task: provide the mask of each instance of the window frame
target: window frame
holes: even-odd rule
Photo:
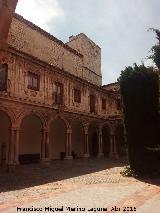
[[[102,110],[106,110],[106,99],[104,98],[102,98]]]
[[[96,113],[96,96],[94,94],[90,94],[90,113]],[[92,106],[92,103],[94,102],[93,106]],[[91,103],[91,101],[94,101]],[[93,98],[93,99],[92,99]],[[91,99],[92,99],[92,100]]]
[[[121,111],[121,99],[119,98],[117,98],[116,102],[117,110]]]
[[[28,79],[28,87],[27,85],[28,89],[30,89],[35,91],[39,91],[40,89],[40,75],[34,73],[30,71],[28,71],[28,77],[27,75]],[[38,80],[37,81],[37,86],[34,86],[34,79]],[[31,78],[31,82],[32,82],[30,85],[29,78]]]
[[[81,101],[81,90],[76,88],[74,88],[74,101],[75,103],[79,103],[80,105]]]
[[[4,74],[3,78],[4,82],[3,81],[1,86],[0,84],[0,92],[7,91],[7,87],[8,73],[8,64],[4,63],[6,64],[2,64],[1,68],[2,70],[1,69],[2,73],[4,70]]]
[[[55,82],[55,104],[62,105],[63,105],[64,99],[64,87],[63,83],[59,82]],[[60,88],[60,94],[58,91]]]

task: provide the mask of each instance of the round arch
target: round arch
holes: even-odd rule
[[[26,110],[28,111],[23,111],[17,119],[16,123],[17,127],[19,127],[20,128],[23,121],[27,116],[33,115],[37,117],[40,121],[42,125],[42,128],[45,128],[47,126],[47,122],[46,121],[43,117],[42,114],[35,111],[29,110],[30,111]]]
[[[88,129],[88,135],[89,149],[89,153],[91,157],[97,157],[98,155],[99,148],[97,147],[99,147],[98,144],[98,132],[97,125],[99,125],[95,122],[91,122]]]
[[[82,122],[78,119],[74,119],[74,121],[73,119],[71,123],[72,133],[72,150],[73,158],[78,158],[83,156],[84,154],[84,145],[85,147],[84,141],[85,143],[84,134],[84,127]]]
[[[36,114],[32,112],[30,113],[25,114],[25,115],[22,120],[21,118],[20,127],[20,132],[19,151],[19,161],[21,164],[34,163],[39,162],[39,161],[41,158],[41,153],[42,141],[43,139],[42,134],[43,124],[41,118]]]
[[[15,113],[11,110],[8,108],[1,106],[0,107],[0,111],[5,113],[8,117],[10,119],[12,127],[14,124],[15,126],[16,117]]]
[[[57,119],[58,119],[62,120],[65,125],[65,126],[67,129],[71,129],[71,126],[67,119],[62,115],[60,114],[55,115],[57,116],[51,117],[51,118],[48,122],[47,128],[49,129],[52,123]]]
[[[54,160],[55,159],[63,159],[65,155],[66,149],[66,138],[67,130],[70,126],[68,122],[61,116],[56,116],[55,118],[51,119],[51,121],[49,123],[49,132],[50,150],[50,158]]]

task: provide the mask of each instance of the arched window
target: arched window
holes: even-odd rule
[[[7,89],[7,85],[8,71],[8,65],[6,64],[2,64],[2,66],[0,68],[0,91],[6,91]]]

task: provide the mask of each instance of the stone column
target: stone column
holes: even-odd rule
[[[65,159],[68,160],[73,159],[72,154],[72,130],[71,129],[67,129],[66,136],[66,140],[65,155]]]
[[[116,129],[114,124],[113,123],[110,129],[110,150],[109,157],[112,158],[118,159],[118,156],[116,144],[116,136],[115,135]]]
[[[13,15],[15,11],[18,0],[13,0],[7,1],[9,0],[3,0],[2,2],[1,0],[0,9],[0,33],[1,31],[0,36],[0,48],[1,46],[0,50],[2,48],[2,44],[6,45],[7,44],[8,34],[10,27],[12,21]]]
[[[114,144],[114,136],[112,132],[110,134],[110,138],[109,142],[110,140],[110,145],[109,158],[112,159],[114,158],[114,146],[113,148]]]
[[[41,153],[41,160],[42,164],[47,165],[48,165],[50,160],[49,157],[50,157],[49,154],[49,133],[47,129],[43,129],[42,132],[42,138]]]
[[[15,168],[15,138],[16,134],[14,133],[16,133],[16,129],[12,127],[11,130],[11,134],[10,141],[8,149],[8,154],[7,165],[7,169],[9,172],[14,170]]]
[[[102,127],[99,127],[98,132],[98,157],[103,157],[104,156],[103,151],[102,137]]]
[[[44,158],[45,160],[45,146],[46,138],[45,129],[42,129],[41,132],[42,136],[41,147],[41,160],[43,161]]]
[[[8,35],[12,20],[14,12],[15,12],[16,7],[18,0],[1,0],[0,3],[0,66],[5,57],[7,57],[8,41]]]
[[[84,129],[84,153],[83,157],[86,158],[88,158],[90,156],[89,153],[89,149],[88,136],[88,127],[87,125]]]
[[[20,134],[20,130],[17,128],[15,131],[16,136],[15,137],[15,164],[18,165],[19,165],[19,144]]]
[[[117,159],[119,158],[117,151],[116,138],[115,134],[114,136],[113,134],[113,140],[114,154],[114,158]]]
[[[45,150],[45,158],[49,159],[50,158],[49,147],[49,133],[50,132],[46,131],[46,137]]]

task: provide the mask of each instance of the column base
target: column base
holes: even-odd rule
[[[20,165],[20,163],[18,159],[16,162],[15,160],[15,165],[18,166]]]
[[[7,172],[14,172],[16,168],[16,164],[14,163],[10,163],[6,165],[6,168]]]
[[[49,167],[50,165],[50,159],[46,158],[42,159],[41,158],[41,163],[42,167]]]
[[[85,158],[89,158],[90,156],[90,155],[86,153],[87,154],[85,154],[81,157]]]
[[[98,153],[97,158],[103,158],[104,156],[104,154],[102,153]]]
[[[110,153],[109,154],[109,159],[114,159],[114,153],[112,152]]]
[[[73,160],[73,156],[65,156],[64,160]]]
[[[114,155],[115,159],[117,159],[118,161],[119,157],[119,156],[116,152]]]
[[[110,153],[109,156],[110,159],[114,159],[118,160],[119,158],[118,154],[116,153]]]

